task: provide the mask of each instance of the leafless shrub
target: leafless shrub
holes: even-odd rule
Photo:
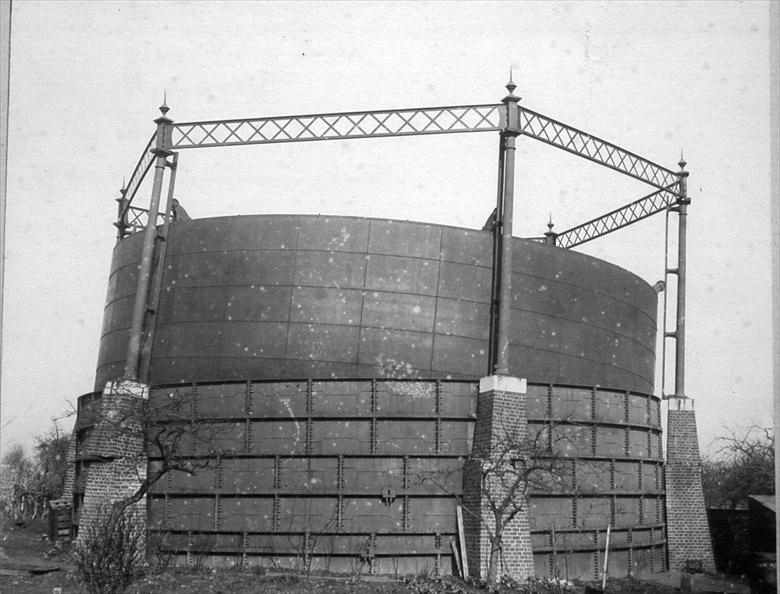
[[[206,563],[214,550],[216,542],[216,535],[211,532],[204,531],[193,534],[190,540],[187,551],[187,560],[189,567],[195,571],[201,571],[206,568]]]
[[[140,574],[147,569],[145,542],[145,524],[135,508],[124,508],[120,510],[112,508],[99,509],[98,517],[85,528],[85,532],[73,548],[72,555],[80,581],[90,594],[118,594],[126,591]]]
[[[175,556],[171,540],[171,536],[169,532],[165,531],[148,532],[146,544],[147,558],[149,572],[158,574],[167,570],[171,565]]]

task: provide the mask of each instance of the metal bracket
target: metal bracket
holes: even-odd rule
[[[396,498],[396,494],[395,490],[390,487],[387,487],[382,491],[381,496],[384,505],[389,506]]]
[[[374,534],[367,537],[366,542],[362,551],[360,555],[360,559],[365,563],[369,563],[373,559],[375,555]]]

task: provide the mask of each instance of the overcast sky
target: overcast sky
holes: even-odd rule
[[[763,2],[420,3],[80,2],[23,2],[13,4],[5,297],[2,374],[2,447],[16,441],[28,445],[93,385],[111,251],[115,241],[116,196],[152,132],[164,90],[175,121],[499,102],[511,67],[523,105],[615,143],[676,171],[682,147],[690,174],[687,395],[695,398],[700,439],[705,450],[724,429],[771,423],[771,293],[769,203],[769,7]],[[479,228],[495,205],[497,133],[483,133],[181,151],[176,193],[192,217],[264,213],[315,213],[386,217]],[[650,193],[651,187],[529,138],[518,141],[515,235],[541,236],[550,213],[559,231]],[[581,248],[631,270],[652,284],[663,277],[663,215],[657,216]],[[139,206],[149,202],[149,183],[139,192]]]

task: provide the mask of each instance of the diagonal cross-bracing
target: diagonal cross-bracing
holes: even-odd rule
[[[556,245],[565,248],[569,248],[577,246],[607,234],[664,210],[678,201],[678,194],[667,188],[648,195],[618,209],[612,211],[592,220],[564,231],[556,236]]]

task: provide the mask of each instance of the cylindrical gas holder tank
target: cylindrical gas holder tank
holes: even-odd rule
[[[292,561],[305,549],[317,568],[349,572],[361,558],[375,572],[451,571],[450,539],[456,537],[455,506],[462,489],[462,462],[470,452],[479,378],[488,374],[492,265],[492,233],[423,223],[340,217],[262,215],[200,219],[171,225],[151,356],[151,398],[168,398],[173,392],[190,402],[198,418],[211,422],[231,456],[193,477],[171,473],[149,493],[150,529],[170,529],[181,556],[201,541],[214,563]],[[592,578],[597,571],[607,525],[612,525],[611,572],[621,575],[665,570],[664,494],[659,399],[652,395],[655,366],[656,294],[646,282],[621,268],[589,256],[527,240],[514,239],[510,373],[528,380],[529,431],[552,423],[570,432],[569,446],[559,453],[567,462],[557,485],[531,495],[529,514],[537,575]],[[123,373],[142,240],[138,233],[121,241],[114,250],[95,389]]]
[[[420,223],[340,217],[263,215],[203,219],[171,225],[151,358],[150,383],[253,379],[332,378],[401,376],[450,379],[478,378],[488,374],[488,343],[491,293],[492,233]],[[656,295],[650,286],[638,277],[612,264],[575,252],[521,239],[514,239],[510,372],[531,382],[613,387],[651,393],[655,369]],[[123,374],[142,237],[139,233],[120,242],[114,250],[95,387]]]

